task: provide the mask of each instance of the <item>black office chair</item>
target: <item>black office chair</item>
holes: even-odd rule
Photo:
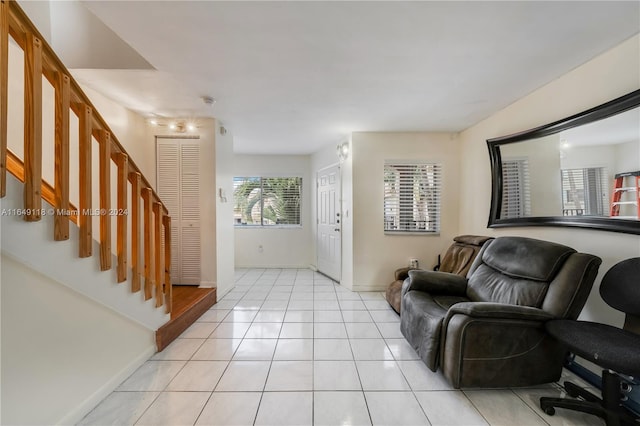
[[[581,399],[553,398],[545,397],[540,398],[540,406],[547,415],[555,414],[555,407],[568,409],[592,414],[603,418],[608,426],[628,425],[639,426],[640,421],[621,405],[622,391],[620,378],[617,374],[640,377],[640,257],[625,260],[613,266],[605,275],[600,286],[600,295],[608,305],[627,314],[623,329],[593,322],[566,320],[553,320],[546,323],[546,329],[554,337],[568,346],[569,351],[604,368],[602,375],[601,398],[569,382],[563,383],[568,396],[583,398]]]

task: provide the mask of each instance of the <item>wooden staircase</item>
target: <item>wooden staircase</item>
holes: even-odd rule
[[[99,216],[99,244],[100,270],[111,271],[113,253],[116,257],[116,279],[118,283],[130,281],[132,292],[143,291],[145,300],[153,299],[157,308],[163,307],[168,314],[172,311],[172,288],[170,280],[171,234],[168,211],[148,181],[120,143],[107,124],[45,40],[14,0],[0,0],[0,198],[6,195],[7,171],[24,183],[24,208],[19,212],[27,222],[40,221],[43,215],[54,214],[54,240],[59,241],[69,240],[69,226],[79,227],[79,258],[92,257],[93,234],[92,216]],[[7,149],[9,37],[24,51],[24,154],[22,158]],[[52,185],[42,178],[43,150],[43,105],[43,83],[53,86],[55,97],[54,147],[49,147],[55,154],[55,179]],[[70,176],[70,134],[78,137],[78,151],[79,165],[77,175]],[[92,181],[92,151],[96,147],[99,153],[99,181],[96,186]],[[69,200],[70,180],[79,184],[79,206],[72,205]],[[111,187],[111,165],[117,168],[117,185]],[[112,225],[114,215],[116,231],[115,254],[112,249]],[[79,124],[78,129],[70,129],[70,115],[74,113]],[[99,206],[92,205],[92,194],[99,190]],[[47,201],[54,209],[43,209],[42,199]],[[112,193],[117,200],[117,205],[111,205]]]

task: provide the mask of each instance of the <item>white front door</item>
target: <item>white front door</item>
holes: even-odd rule
[[[318,231],[317,229],[317,258],[318,271],[339,282],[341,277],[341,241],[340,192],[340,172],[339,165],[335,165],[322,170],[318,172],[317,179],[318,196],[317,205]]]

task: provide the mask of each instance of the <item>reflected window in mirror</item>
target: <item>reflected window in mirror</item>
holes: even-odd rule
[[[531,201],[529,175],[529,164],[527,158],[505,158],[502,163],[503,177],[503,200],[500,218],[514,218],[531,216]]]
[[[570,226],[640,234],[640,89],[626,95],[564,119],[526,131],[488,140],[492,174],[492,194],[489,227],[523,226]]]
[[[565,169],[561,170],[562,187],[562,197],[563,216],[580,216],[584,215],[599,216],[607,216],[609,211],[608,207],[609,193],[608,189],[609,183],[607,168],[601,167],[591,167],[593,168],[571,169]]]

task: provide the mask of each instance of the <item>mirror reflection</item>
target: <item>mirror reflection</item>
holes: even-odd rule
[[[640,167],[640,108],[636,108],[592,123],[570,128],[547,136],[499,146],[502,163],[502,202],[500,208],[499,219],[558,216],[567,217],[597,217],[640,221],[639,197]]]

